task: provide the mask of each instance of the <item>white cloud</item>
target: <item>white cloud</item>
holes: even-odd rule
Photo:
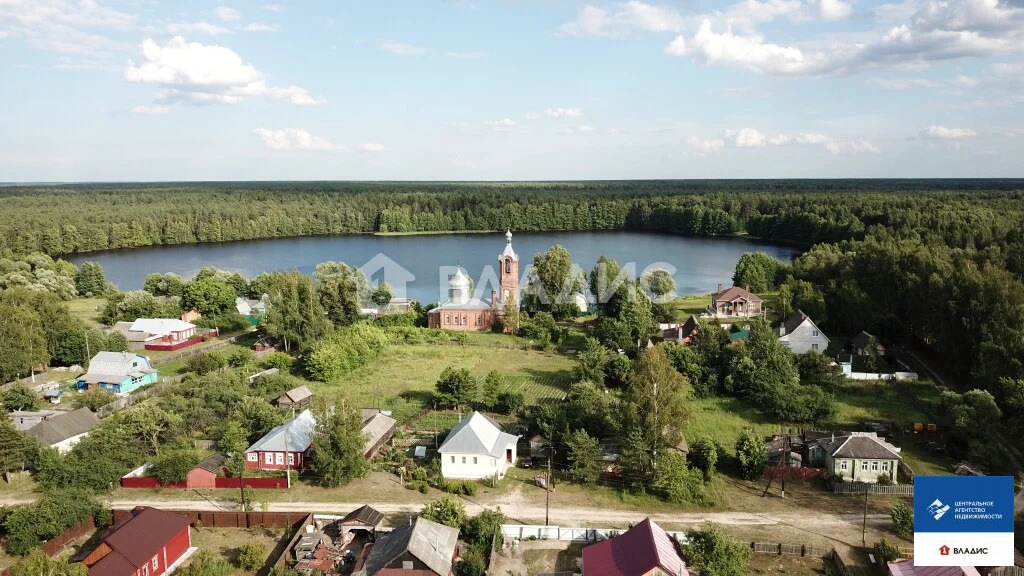
[[[244,63],[239,55],[225,47],[186,41],[178,35],[161,46],[151,39],[146,39],[142,45],[144,61],[137,66],[132,60],[124,71],[125,80],[138,83],[157,84],[165,89],[156,95],[158,100],[166,101],[183,100],[196,104],[223,103],[237,103],[251,97],[263,96],[275,100],[301,105],[308,105],[321,103],[299,86],[278,87],[268,85],[266,75],[250,64]]]
[[[473,52],[460,52],[450,51],[446,52],[446,56],[460,60],[480,60],[486,58],[487,54],[486,53],[477,51]]]
[[[277,24],[270,24],[251,22],[242,27],[242,31],[253,32],[276,32],[280,30],[280,26]]]
[[[95,0],[0,0],[0,27],[7,37],[20,38],[35,48],[61,54],[63,67],[103,69],[115,64],[131,46],[108,37],[107,32],[126,32],[136,27],[136,16],[104,6]]]
[[[852,5],[841,0],[810,0],[808,3],[813,15],[818,19],[826,21],[846,20],[853,12]]]
[[[977,132],[970,129],[958,128],[954,128],[938,125],[931,125],[924,131],[922,135],[929,138],[946,139],[954,140],[977,136]]]
[[[717,152],[723,149],[725,145],[725,141],[720,138],[701,139],[694,136],[689,136],[686,141],[689,146],[694,148],[703,153]]]
[[[378,45],[381,50],[400,56],[415,56],[425,54],[425,49],[421,47],[411,45],[406,43],[400,42],[381,41]]]
[[[560,134],[567,135],[571,135],[575,133],[575,132],[572,128],[568,127],[563,127],[556,130]]]
[[[384,151],[385,147],[381,144],[376,142],[366,142],[360,146],[360,149],[365,152],[377,152]]]
[[[500,120],[487,121],[486,124],[489,126],[496,128],[508,128],[513,127],[517,124],[513,119],[509,118],[504,118]]]
[[[560,26],[559,31],[568,35],[580,36],[584,35],[608,37],[624,37],[639,32],[679,32],[685,25],[684,19],[670,9],[655,6],[639,1],[633,0],[616,6],[614,12],[588,5],[579,10],[575,21]]]
[[[132,108],[131,112],[137,114],[143,114],[156,115],[169,113],[170,109],[168,106],[158,105],[140,105]]]
[[[894,78],[872,77],[867,80],[867,83],[889,90],[906,90],[914,88],[940,88],[942,85],[938,82],[922,78]]]
[[[820,54],[806,54],[798,48],[763,42],[761,36],[738,36],[729,31],[719,33],[713,32],[711,20],[704,20],[695,35],[689,40],[680,35],[665,48],[666,53],[676,56],[688,56],[697,63],[709,65],[719,65],[744,68],[757,72],[765,72],[782,75],[812,73],[821,69],[825,64],[825,57]]]
[[[953,83],[959,86],[970,87],[977,86],[981,81],[977,78],[970,77],[961,74],[957,76],[953,79]]]
[[[866,140],[861,139],[850,142],[850,146],[854,152],[864,152],[878,154],[882,151],[870,142]]]
[[[223,21],[228,22],[233,22],[239,20],[242,16],[241,12],[236,9],[226,6],[218,6],[213,11],[216,16]]]
[[[585,133],[593,131],[595,129],[591,126],[587,125],[579,125],[575,128],[580,132],[581,132]]]
[[[276,130],[264,128],[257,128],[252,131],[261,139],[268,148],[279,150],[343,150],[344,147],[335,145],[325,139],[312,135],[306,130],[290,128]]]
[[[175,23],[167,25],[164,29],[166,33],[175,35],[196,33],[210,35],[218,35],[231,33],[227,28],[226,28],[203,21],[198,22],[184,23]]]
[[[580,108],[548,108],[546,112],[546,116],[553,118],[579,118],[583,116],[583,114]]]
[[[766,137],[760,132],[751,128],[744,128],[734,132],[727,130],[727,135],[731,137],[737,147],[762,147],[766,146]]]
[[[262,6],[262,9],[265,10],[275,12],[281,12],[283,8],[282,7],[281,5],[273,4],[270,4]]]

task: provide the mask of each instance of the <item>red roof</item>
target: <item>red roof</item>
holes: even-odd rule
[[[583,569],[585,576],[634,576],[647,573],[658,566],[673,576],[685,576],[689,575],[673,541],[664,530],[648,518],[619,536],[586,547],[583,551]]]
[[[981,576],[976,568],[970,566],[964,567],[953,566],[939,567],[916,567],[913,559],[896,562],[890,562],[888,565],[890,574],[894,576]]]
[[[743,288],[734,286],[712,295],[712,298],[716,301],[730,302],[741,298],[751,302],[760,302],[763,300],[755,294]]]
[[[113,526],[103,542],[113,551],[90,568],[88,576],[122,576],[133,573],[148,562],[167,544],[192,523],[188,518],[149,507],[140,507],[133,510],[131,514]]]

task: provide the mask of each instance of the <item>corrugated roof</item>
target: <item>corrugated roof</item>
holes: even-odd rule
[[[364,454],[368,453],[372,449],[386,436],[394,430],[397,424],[397,420],[382,413],[377,413],[366,422],[362,429],[362,433],[365,439]]]
[[[836,437],[835,441],[829,443],[825,448],[833,457],[846,458],[881,459],[899,459],[900,448],[896,447],[873,435],[857,434],[846,437]]]
[[[79,381],[84,381],[88,383],[117,383],[129,376],[138,377],[147,374],[157,372],[150,367],[148,360],[144,357],[130,352],[111,352],[103,351],[98,353],[90,360],[88,372],[79,377]]]
[[[955,566],[939,567],[916,567],[913,559],[896,562],[887,563],[892,576],[980,576],[979,571],[975,568],[970,566],[960,567]]]
[[[192,523],[188,518],[149,507],[142,507],[134,509],[130,518],[116,525],[106,537],[104,541],[113,551],[89,569],[89,576],[124,576],[132,574],[137,569],[148,563],[167,543]]]
[[[222,453],[214,453],[204,458],[198,463],[196,467],[217,474],[225,467],[226,463],[229,459],[229,455]]]
[[[477,298],[469,298],[465,303],[458,303],[454,302],[450,299],[430,310],[428,313],[437,313],[442,310],[487,310],[491,309],[490,303]]]
[[[452,429],[439,449],[439,453],[482,454],[498,457],[503,455],[509,444],[516,445],[518,437],[501,431],[499,427],[491,420],[479,412],[474,412],[471,416],[461,421],[457,426]]]
[[[364,505],[346,515],[340,522],[343,525],[361,524],[367,526],[376,526],[383,520],[384,514],[367,505]]]
[[[312,413],[307,409],[295,417],[273,429],[248,448],[245,452],[264,451],[279,451],[302,452],[308,449],[311,443],[311,435],[316,422]]]
[[[634,576],[645,574],[658,567],[674,576],[688,576],[688,571],[672,540],[662,528],[648,518],[629,530],[613,538],[583,548],[583,570],[586,576]]]
[[[166,335],[175,332],[184,331],[195,327],[195,325],[175,318],[140,318],[133,322],[129,330],[133,331],[145,332],[156,335]]]
[[[387,534],[379,535],[364,563],[365,576],[374,576],[407,551],[429,567],[436,574],[446,576],[452,572],[452,562],[457,544],[459,530],[419,517],[413,523],[402,526]]]
[[[76,410],[52,417],[39,423],[26,431],[29,434],[36,437],[46,446],[52,446],[71,438],[87,432],[100,423],[99,419],[90,409],[82,407]]]

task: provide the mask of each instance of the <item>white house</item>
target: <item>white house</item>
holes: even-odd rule
[[[66,412],[42,421],[25,432],[38,438],[43,445],[55,448],[62,454],[66,453],[83,438],[89,435],[90,430],[99,424],[99,419],[91,410],[83,407],[70,412]]]
[[[452,429],[439,449],[442,465],[442,476],[446,479],[481,479],[493,477],[503,477],[508,467],[516,462],[517,454],[516,448],[518,437],[514,435],[503,432],[497,423],[478,412],[475,412]]]
[[[829,475],[842,478],[848,481],[871,483],[877,483],[879,475],[888,475],[893,482],[897,480],[898,468],[901,459],[901,449],[880,438],[873,432],[840,432],[827,437],[819,438],[809,448],[810,457],[813,462],[820,455],[824,456],[825,467]]]
[[[779,340],[795,354],[805,354],[813,350],[824,353],[830,341],[818,327],[804,312],[797,310],[781,324],[775,330]]]

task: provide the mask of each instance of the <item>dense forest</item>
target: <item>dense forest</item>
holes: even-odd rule
[[[685,235],[745,234],[807,246],[809,251],[797,260],[791,273],[799,281],[813,283],[825,299],[826,313],[819,321],[834,331],[853,333],[865,328],[886,340],[929,350],[952,374],[978,380],[1004,402],[1012,400],[999,383],[1001,377],[1024,377],[1024,180],[861,180],[737,181],[689,181],[492,183],[222,183],[0,187],[0,256],[18,256],[38,252],[53,255],[142,246],[322,234],[464,230],[577,230],[610,229],[664,232]]]

